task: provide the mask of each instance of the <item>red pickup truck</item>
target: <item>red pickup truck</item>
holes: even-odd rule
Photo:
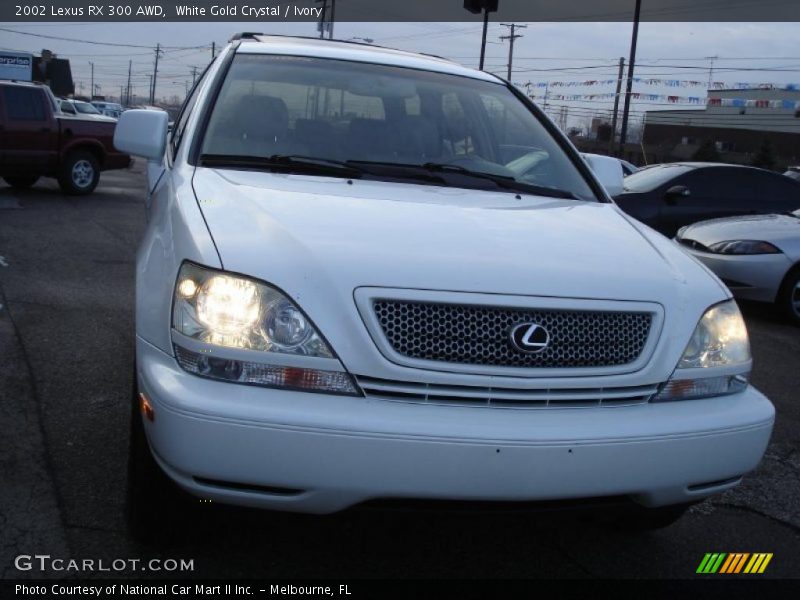
[[[40,84],[11,81],[0,81],[0,175],[10,186],[23,188],[32,186],[40,177],[56,177],[64,194],[81,195],[91,193],[97,185],[101,170],[125,168],[130,164],[130,156],[116,151],[113,145],[115,123],[82,119],[61,113],[56,100],[49,88]]]

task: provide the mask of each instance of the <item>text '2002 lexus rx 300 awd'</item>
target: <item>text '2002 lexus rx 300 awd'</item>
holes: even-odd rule
[[[713,275],[668,240],[620,212],[603,188],[621,187],[622,173],[615,159],[582,158],[542,112],[504,80],[437,58],[355,44],[262,36],[236,37],[197,82],[168,137],[165,112],[133,110],[121,115],[115,137],[119,149],[148,159],[148,225],[138,252],[136,274],[136,372],[130,482],[132,514],[140,505],[151,523],[160,509],[147,495],[165,491],[158,478],[213,502],[325,514],[377,499],[520,501],[626,498],[643,524],[666,524],[691,503],[734,486],[760,462],[771,433],[775,412],[770,402],[747,382],[752,362],[745,324],[729,292]]]

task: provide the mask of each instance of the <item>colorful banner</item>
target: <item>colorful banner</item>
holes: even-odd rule
[[[712,82],[709,88],[707,81],[685,80],[654,78],[634,78],[633,82],[640,85],[674,87],[678,88],[695,87],[708,88],[712,90],[730,89],[741,90],[750,90],[754,89],[765,90],[792,91],[800,91],[800,84],[747,83],[743,82],[730,83],[722,82]],[[568,81],[528,82],[521,87],[549,88],[572,87],[588,87],[608,85],[616,85],[618,79],[605,79],[603,80]]]
[[[762,99],[720,98],[705,98],[697,96],[685,96],[632,92],[631,97],[634,101],[654,102],[672,104],[705,105],[713,107],[762,108],[793,110],[800,110],[800,101],[780,99],[776,100]],[[612,100],[616,97],[614,93],[583,94],[554,94],[548,93],[539,95],[533,94],[528,95],[532,99],[555,101],[595,101]],[[619,96],[624,97],[624,92]]]

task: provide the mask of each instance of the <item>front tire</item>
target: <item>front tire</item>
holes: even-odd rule
[[[61,190],[68,195],[85,195],[93,192],[99,181],[100,170],[98,160],[90,151],[75,151],[68,154],[60,168],[58,179]]]
[[[25,189],[29,188],[35,184],[38,180],[40,176],[4,176],[3,179],[12,187],[18,189]]]
[[[185,503],[185,494],[169,478],[162,470],[153,457],[146,435],[139,405],[139,398],[134,368],[134,376],[132,396],[128,464],[127,472],[126,521],[129,536],[135,540],[147,544],[158,544],[168,539],[175,540],[180,529],[181,508]]]
[[[798,265],[787,275],[778,294],[777,303],[779,307],[789,321],[800,327],[800,265]]]

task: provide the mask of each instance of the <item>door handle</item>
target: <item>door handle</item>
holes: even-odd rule
[[[50,128],[46,127],[42,127],[40,130],[40,132],[48,132],[48,134],[51,130]]]

